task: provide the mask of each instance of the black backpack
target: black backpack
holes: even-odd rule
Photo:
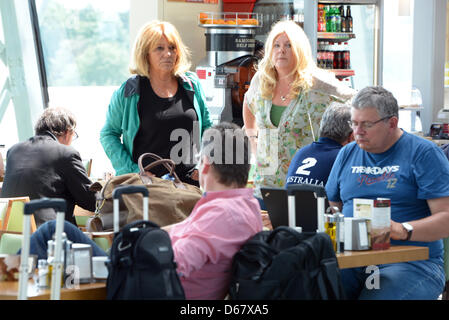
[[[229,295],[232,300],[265,300],[288,299],[309,300],[322,299],[344,299],[344,290],[342,286],[338,264],[330,237],[325,233],[300,233],[291,228],[281,226],[272,231],[261,231],[247,241],[233,257],[231,282]]]
[[[172,299],[185,299],[185,295],[180,280],[176,271],[176,266],[170,238],[167,232],[159,228],[159,226],[149,221],[140,220],[129,224],[124,227],[121,232],[117,233],[114,238],[110,253],[110,262],[108,263],[107,294],[107,300],[132,300],[155,299],[171,300]]]

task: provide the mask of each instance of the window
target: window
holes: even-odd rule
[[[130,56],[129,25],[129,1],[121,0],[98,0],[94,1],[80,0],[36,0],[36,6],[38,17],[49,92],[49,106],[62,106],[71,110],[77,118],[77,131],[80,137],[71,144],[79,151],[83,159],[93,158],[92,171],[92,178],[102,178],[104,172],[113,172],[112,166],[99,141],[99,135],[104,122],[110,98],[114,90],[129,77],[128,66]]]

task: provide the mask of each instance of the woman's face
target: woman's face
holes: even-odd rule
[[[272,63],[275,67],[277,71],[284,70],[290,72],[294,68],[295,62],[295,58],[290,41],[286,33],[282,33],[277,36],[274,40],[273,44],[272,55],[271,54]]]
[[[150,50],[149,57],[150,73],[173,73],[177,58],[177,53],[176,46],[170,43],[164,35],[159,41],[155,48]]]

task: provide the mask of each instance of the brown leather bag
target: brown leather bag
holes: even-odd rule
[[[180,181],[174,170],[176,164],[170,159],[164,159],[152,153],[145,153],[138,158],[139,173],[131,173],[118,176],[109,179],[106,183],[96,182],[90,186],[90,191],[100,191],[100,199],[97,200],[97,208],[95,214],[87,223],[87,230],[91,232],[98,231],[113,230],[113,206],[112,193],[115,188],[122,185],[145,185],[149,192],[149,220],[161,226],[164,226],[182,221],[190,214],[202,194],[200,188]],[[143,219],[142,194],[136,193],[123,195],[119,205],[120,227],[121,228],[128,223]],[[170,175],[174,177],[174,181],[155,177],[148,177],[145,172],[158,165],[163,165],[169,171]],[[142,160],[148,156],[156,160],[143,169]]]

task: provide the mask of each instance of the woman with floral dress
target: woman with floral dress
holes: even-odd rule
[[[258,71],[254,76],[245,97],[243,109],[244,128],[251,141],[251,146],[256,158],[256,165],[254,178],[255,194],[264,209],[260,191],[260,187],[284,187],[287,172],[291,160],[298,149],[318,139],[318,131],[322,115],[326,107],[333,101],[344,103],[353,97],[356,91],[341,83],[332,73],[318,68],[314,62],[309,41],[301,27],[292,21],[280,21],[273,26],[267,38],[265,45],[265,55],[258,65]]]

